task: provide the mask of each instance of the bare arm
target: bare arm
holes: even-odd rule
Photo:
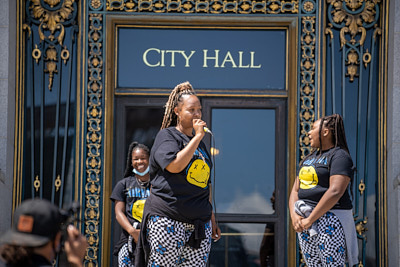
[[[293,227],[296,232],[301,232],[303,231],[303,227],[301,223],[301,220],[304,219],[304,218],[297,214],[295,211],[294,207],[295,203],[298,199],[299,181],[298,177],[296,177],[296,179],[293,185],[291,193],[289,199],[289,209]]]
[[[308,218],[302,219],[302,225],[304,229],[308,229],[314,222],[331,209],[339,200],[343,195],[346,190],[348,185],[350,181],[350,177],[342,175],[334,175],[330,177],[330,185],[328,189],[324,194]]]
[[[182,171],[189,163],[193,156],[193,155],[205,134],[204,129],[206,125],[205,121],[199,120],[194,120],[193,126],[195,130],[195,135],[190,141],[182,150],[178,152],[176,157],[168,166],[167,164],[166,170],[172,173],[178,173]]]
[[[116,200],[115,205],[115,213],[117,222],[121,225],[120,226],[134,238],[135,242],[137,242],[140,230],[134,228],[130,223],[125,213],[125,202],[120,201]]]

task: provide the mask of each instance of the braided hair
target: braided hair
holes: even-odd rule
[[[141,149],[146,153],[149,158],[150,156],[150,151],[148,147],[146,145],[138,143],[138,142],[135,141],[130,144],[128,151],[126,166],[126,168],[124,174],[124,178],[131,176],[132,176],[133,169],[132,162],[132,154],[135,148],[136,149]]]
[[[346,139],[343,120],[340,114],[334,114],[332,115],[326,116],[322,118],[321,119],[319,133],[320,148],[319,146],[320,155],[322,153],[322,149],[321,138],[322,128],[324,127],[331,131],[332,135],[333,142],[335,147],[339,147],[344,150],[350,155]],[[354,195],[353,190],[353,178],[352,180],[351,178],[349,187],[350,189],[351,199]],[[353,165],[353,171],[356,171],[356,169]]]
[[[174,111],[174,108],[177,107],[180,102],[182,102],[182,96],[185,95],[196,95],[196,94],[192,86],[189,82],[184,82],[179,84],[170,92],[169,98],[165,106],[165,110],[162,124],[161,129],[167,128],[171,126],[176,126],[177,124],[177,116]]]
[[[322,128],[324,127],[331,131],[334,145],[334,147],[339,147],[343,149],[349,153],[350,154],[347,143],[345,135],[344,124],[341,115],[337,114],[332,114],[334,115],[331,115],[320,118],[320,125],[318,139],[319,137],[319,154],[322,154],[322,144],[321,140],[322,132]],[[312,155],[315,150],[314,148],[310,153],[301,160],[299,164],[301,166],[304,161],[309,157]]]
[[[334,114],[332,115],[326,116],[322,118],[321,119],[319,131],[319,137],[320,146],[319,148],[321,154],[322,150],[322,145],[321,140],[322,128],[324,127],[331,131],[334,145],[335,147],[339,147],[343,149],[348,153],[350,154],[347,143],[345,134],[344,125],[342,117],[338,114]]]

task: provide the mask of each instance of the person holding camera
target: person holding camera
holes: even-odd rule
[[[88,244],[85,237],[74,226],[65,224],[67,219],[56,206],[47,200],[43,199],[31,199],[23,201],[14,213],[12,228],[0,238],[1,247],[0,252],[1,259],[0,266],[14,267],[51,267],[54,260],[62,248],[63,238],[66,239],[64,245],[66,256],[70,266],[79,267],[83,266],[83,259],[85,255]],[[65,238],[62,233],[62,226],[67,227]]]

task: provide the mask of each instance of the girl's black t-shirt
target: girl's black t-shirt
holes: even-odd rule
[[[141,222],[142,218],[143,211],[144,205],[146,200],[150,194],[150,184],[143,186],[138,183],[135,176],[129,176],[119,181],[114,188],[110,198],[113,201],[120,201],[125,202],[125,212],[127,217],[131,223],[136,222]]]
[[[344,150],[339,147],[335,147],[322,152],[321,156],[316,150],[307,158],[303,162],[299,169],[298,176],[300,183],[298,194],[299,199],[314,207],[316,206],[324,194],[328,189],[330,184],[329,181],[331,176],[336,175],[342,175],[350,177],[353,181],[354,170],[355,168],[350,155]],[[349,186],[343,195],[332,209],[352,209],[352,203],[349,192]]]
[[[136,176],[129,176],[119,181],[114,188],[110,197],[111,201],[121,201],[125,203],[125,214],[128,220],[133,226],[135,222],[139,223],[137,229],[140,227],[142,220],[143,215],[144,207],[146,200],[150,194],[150,184],[143,186],[137,182]],[[117,256],[122,246],[128,242],[129,233],[122,228],[120,239],[116,244],[113,254]]]
[[[175,220],[191,223],[196,220],[200,220],[205,221],[211,218],[212,207],[208,197],[210,197],[209,188],[211,182],[210,177],[212,165],[209,154],[204,143],[200,143],[188,165],[179,173],[172,173],[166,170],[166,167],[175,159],[178,152],[180,151],[190,142],[191,138],[180,132],[174,127],[169,127],[160,131],[157,135],[151,151],[150,160],[151,194],[149,198],[149,202],[151,206],[149,210],[151,214],[168,217]]]

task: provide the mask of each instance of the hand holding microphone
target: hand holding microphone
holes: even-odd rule
[[[193,129],[194,129],[196,133],[200,134],[201,133],[203,135],[205,133],[213,134],[212,133],[206,126],[207,125],[203,120],[199,119],[194,119],[193,122]]]
[[[211,134],[212,136],[212,134],[211,130],[206,127],[203,127],[204,131],[207,133]]]

